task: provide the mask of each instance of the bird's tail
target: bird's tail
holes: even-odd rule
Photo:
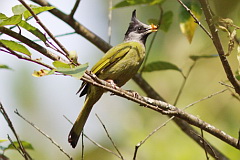
[[[94,95],[91,95],[91,92],[88,96],[87,94],[84,104],[84,105],[74,124],[70,132],[68,137],[68,141],[74,149],[76,147],[78,140],[85,124],[89,115],[94,104],[99,100],[103,93],[99,93]]]

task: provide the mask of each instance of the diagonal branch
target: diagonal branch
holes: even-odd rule
[[[234,87],[235,91],[240,95],[240,83],[235,77],[233,73],[230,65],[228,61],[226,56],[218,34],[218,31],[215,25],[213,20],[213,16],[209,5],[207,1],[208,0],[199,0],[199,2],[200,2],[208,24],[210,31],[212,35],[212,40],[215,47],[218,53],[224,69],[228,79]]]

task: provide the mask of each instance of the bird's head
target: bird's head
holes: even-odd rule
[[[149,34],[153,32],[156,32],[158,28],[156,25],[150,24],[152,25],[147,25],[139,21],[136,17],[136,11],[135,9],[132,13],[132,16],[131,21],[128,28],[127,33],[126,31],[124,40],[125,42],[132,41],[136,41],[144,44],[145,45],[146,40]]]

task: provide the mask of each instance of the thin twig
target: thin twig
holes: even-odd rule
[[[4,51],[2,52],[8,53],[15,56],[20,59],[24,59],[24,60],[32,62],[43,66],[50,69],[52,69],[54,68],[40,61],[31,59],[31,58],[18,54],[6,46],[2,43],[0,41],[0,47],[2,47],[6,49],[7,50],[4,50],[0,49],[0,51]]]
[[[61,146],[56,143],[58,142],[56,142],[49,136],[45,133],[38,127],[33,123],[28,120],[17,111],[19,110],[15,110],[14,113],[20,117],[34,128],[38,131],[44,136],[52,142],[59,150],[63,153],[71,160],[73,159],[69,154],[65,152]]]
[[[192,12],[181,0],[176,0],[186,9],[187,13],[188,11],[189,13],[193,18],[195,21],[195,23],[197,23],[209,37],[210,38],[212,39],[212,36],[207,30],[201,23],[197,18]]]
[[[26,37],[19,34],[5,27],[0,27],[0,32],[4,33],[9,36],[16,39],[21,42],[27,45],[31,48],[39,52],[50,59],[54,61],[60,61],[65,63],[69,63],[70,62],[66,60],[59,56],[54,53],[53,53],[40,45],[27,38]]]
[[[52,39],[62,50],[63,51],[62,53],[59,49],[60,53],[61,53],[67,57],[65,58],[67,58],[71,61],[68,57],[69,57],[69,54],[65,47],[60,43],[48,29],[41,21],[38,17],[33,11],[26,3],[24,0],[19,0],[20,4],[21,2],[23,6],[27,8],[27,9],[32,15],[36,21],[46,32]]]
[[[20,149],[21,148],[19,148],[15,145],[13,141],[7,133],[7,135],[8,139],[14,148],[24,157],[24,155]]]
[[[97,114],[95,114],[98,119],[102,125],[106,133],[112,144],[118,153],[122,160],[124,160],[124,159],[121,153],[115,144],[108,132],[105,125],[104,124],[100,118]]]
[[[155,133],[160,129],[163,127],[175,117],[173,116],[170,118],[161,125],[155,129],[141,141],[135,146],[134,157],[133,155],[133,160],[136,160],[138,150],[141,146],[143,144]]]
[[[203,140],[203,144],[204,148],[203,146],[205,152],[206,158],[208,160],[209,160],[209,158],[206,148],[206,143],[204,139],[203,130],[201,128],[201,137]]]
[[[173,119],[176,117],[174,116],[171,117],[166,121],[158,127],[151,132],[146,138],[138,143],[135,147],[134,155],[133,160],[137,159],[136,158],[137,152],[139,147],[143,144],[144,144],[147,139],[148,139],[155,133],[164,126]],[[199,100],[194,102],[187,106],[182,109],[185,110],[191,106],[193,106],[193,105],[202,101],[208,99],[221,93],[222,93],[228,89],[223,89],[225,90],[222,90],[218,92],[214,93]],[[204,149],[205,151],[205,148]]]
[[[79,5],[81,0],[76,0],[76,1],[72,10],[70,14],[69,15],[70,18],[73,19],[75,13]]]
[[[230,88],[234,89],[234,87],[232,87],[232,86],[220,81],[219,83],[222,85],[223,85]]]
[[[0,103],[0,111],[4,117],[13,133],[19,145],[19,149],[21,150],[21,154],[26,160],[30,160],[32,159],[31,157],[27,152],[23,146],[21,141],[18,135],[17,134],[17,133],[10,119],[3,106],[1,102]]]
[[[184,107],[183,110],[185,110],[194,105],[200,102],[208,99],[212,97],[222,93],[228,90],[229,89],[224,89],[222,90],[221,90],[212,94],[207,96],[192,103]]]
[[[209,143],[204,139],[203,135],[203,131],[201,128],[201,135],[196,134],[198,135],[197,136],[201,139],[204,150],[207,152],[207,148],[205,147],[207,147],[211,150],[213,157],[217,160],[220,158],[216,155],[215,151]],[[224,160],[228,160],[228,158],[224,157],[221,158]],[[193,132],[191,133],[195,134],[197,133]]]
[[[149,56],[150,52],[152,48],[153,43],[155,40],[158,32],[156,32],[153,34],[153,38],[151,40],[150,44],[148,48],[148,50],[144,59],[144,61],[142,65],[142,67],[139,72],[141,75],[144,69]],[[161,6],[162,5],[159,5],[160,13],[158,23],[158,28],[160,28],[162,21],[163,14],[163,10]]]
[[[196,61],[194,61],[192,65],[190,67],[186,75],[185,77],[184,75],[184,79],[178,93],[174,103],[174,106],[176,106],[179,99],[183,90],[183,88],[184,88],[188,78],[192,70],[196,63]]]
[[[85,134],[83,133],[82,135],[95,145],[100,148],[116,156],[121,159],[121,157],[116,153],[104,147],[90,138]],[[64,114],[63,116],[69,123],[73,125],[73,124]]]

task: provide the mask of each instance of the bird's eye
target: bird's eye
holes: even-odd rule
[[[142,27],[138,27],[137,30],[140,31],[144,29]]]

